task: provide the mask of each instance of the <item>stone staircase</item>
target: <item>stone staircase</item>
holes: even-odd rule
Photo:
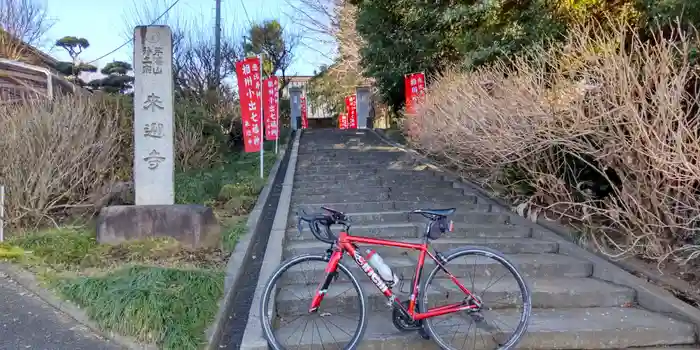
[[[487,246],[507,254],[511,260],[526,277],[532,291],[533,313],[528,331],[518,348],[541,349],[602,349],[671,347],[686,348],[696,342],[694,325],[637,307],[635,289],[606,282],[593,277],[593,263],[560,253],[558,243],[534,238],[537,228],[513,224],[513,213],[499,209],[477,195],[460,188],[434,171],[418,163],[406,153],[385,144],[369,131],[308,130],[301,137],[284,250],[284,259],[303,253],[322,253],[328,248],[327,244],[315,240],[308,229],[298,235],[295,213],[302,208],[309,212],[318,212],[323,205],[351,214],[353,225],[350,233],[357,235],[398,239],[418,242],[425,219],[416,215],[407,215],[408,210],[420,208],[459,208],[454,215],[455,229],[431,244],[439,251],[467,245]],[[401,333],[391,324],[391,312],[377,289],[357,268],[352,260],[345,258],[344,263],[355,271],[369,299],[369,323],[361,348],[374,349],[417,349],[438,348],[432,341],[421,339],[416,332]],[[410,279],[413,274],[414,261],[401,254],[404,250],[380,247],[376,249],[396,273]],[[289,302],[288,293],[278,293],[277,308],[281,310],[307,307]],[[323,302],[344,305],[342,298],[348,297],[330,293]],[[294,284],[297,278],[289,273],[287,283]],[[425,275],[433,267],[427,263]],[[399,292],[400,299],[407,300],[406,295]]]

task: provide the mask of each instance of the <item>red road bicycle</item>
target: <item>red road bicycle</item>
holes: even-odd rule
[[[350,219],[343,213],[329,208],[321,207],[327,213],[299,216],[298,229],[301,236],[303,223],[307,223],[315,238],[332,246],[323,255],[307,254],[294,257],[282,263],[266,284],[260,305],[261,321],[265,337],[270,347],[276,349],[335,347],[345,349],[356,349],[363,339],[368,323],[368,298],[354,273],[341,260],[345,254],[352,257],[360,271],[364,272],[384,297],[392,311],[393,326],[402,331],[418,331],[424,339],[432,339],[443,349],[464,349],[467,343],[474,343],[474,348],[513,349],[525,333],[531,311],[531,296],[527,284],[512,263],[499,252],[487,248],[467,246],[452,249],[444,253],[429,251],[431,241],[452,230],[454,224],[448,218],[456,209],[414,209],[410,214],[419,214],[429,219],[420,243],[413,243],[349,235]],[[372,266],[370,257],[364,258],[357,244],[391,247],[417,251],[418,257],[411,282],[408,301],[401,302],[392,288],[398,285],[396,274],[386,271],[383,264]],[[505,287],[499,279],[491,284],[500,286],[495,293],[475,293],[475,286],[490,284],[484,282],[487,277],[493,277],[498,266],[515,278],[514,288]],[[485,258],[493,261],[473,267],[475,272],[482,271],[481,277],[472,279],[470,289],[460,279],[469,268],[455,260],[462,257]],[[450,315],[467,321],[469,328],[466,332],[457,330],[450,336],[440,335],[441,330],[454,330],[454,322],[436,321],[441,317]],[[314,262],[320,263],[320,268],[310,269],[323,275],[319,282],[298,284],[307,275],[300,265]],[[337,283],[355,291],[348,296],[357,298],[356,304],[348,303],[345,293],[332,293],[328,288]],[[331,323],[319,328],[297,320],[304,315]],[[317,286],[307,290],[310,302],[294,302],[288,296],[303,294],[304,287]],[[427,255],[436,265],[421,284],[423,269]],[[472,327],[488,331],[487,337],[481,336],[484,345],[476,346],[479,337],[470,334]],[[429,307],[428,298],[446,295],[448,302]],[[516,326],[512,332],[501,331],[497,324],[515,320]],[[490,295],[507,300],[504,308],[485,299]],[[276,334],[273,328],[287,323],[296,329]],[[331,225],[342,225],[345,229],[336,237],[331,229]],[[372,324],[372,332],[381,333],[385,323]],[[324,298],[329,298],[336,310],[325,309]],[[400,346],[406,348],[423,347],[415,342]],[[357,317],[356,325],[347,321],[353,314]],[[489,315],[503,312],[492,320],[487,320]],[[522,306],[512,306],[518,300],[522,301]],[[323,342],[323,335],[333,338]],[[445,277],[437,278],[437,273],[444,273]],[[304,334],[309,328],[312,336]],[[295,344],[283,345],[288,340]],[[434,285],[438,291],[430,291]]]

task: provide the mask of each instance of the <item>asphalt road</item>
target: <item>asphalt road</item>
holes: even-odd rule
[[[68,316],[63,314],[0,272],[0,350],[36,349],[41,350],[115,350],[121,348],[104,339]]]

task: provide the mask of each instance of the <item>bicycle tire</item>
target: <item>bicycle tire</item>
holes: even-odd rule
[[[524,305],[518,326],[507,342],[498,349],[503,350],[513,349],[518,343],[524,335],[527,329],[531,315],[531,292],[529,287],[520,273],[510,261],[499,252],[488,248],[480,247],[461,247],[446,253],[444,259],[444,266],[449,269],[449,262],[456,258],[467,255],[475,255],[484,256],[495,260],[501,263],[515,278],[520,289]],[[442,270],[437,265],[429,274],[423,283],[421,289],[421,294],[419,297],[420,310],[428,310],[427,299],[427,289],[437,272]],[[423,327],[430,337],[433,340],[444,350],[455,350],[448,346],[440,336],[436,334],[430,319],[425,319],[423,322]]]
[[[293,257],[282,263],[269,279],[265,286],[260,305],[260,317],[264,335],[271,349],[278,350],[283,350],[285,349],[274,336],[272,328],[272,322],[271,313],[268,309],[273,294],[277,280],[288,270],[295,265],[307,261],[322,261],[327,263],[330,260],[324,255],[305,254]],[[367,299],[361,285],[354,274],[339,260],[337,269],[346,275],[352,285],[353,285],[361,303],[360,312],[360,321],[354,335],[343,349],[348,350],[352,350],[356,348],[363,337],[367,326]]]

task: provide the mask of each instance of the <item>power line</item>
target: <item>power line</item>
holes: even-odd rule
[[[248,13],[247,9],[245,5],[244,0],[240,0],[240,3],[242,7],[248,21],[249,25],[253,26],[252,25],[252,22]]]
[[[114,53],[127,45],[133,41],[133,38],[131,38],[113,50],[108,53],[103,55],[98,58],[91,61],[87,64],[91,64],[104,58]],[[149,25],[153,25],[154,24],[164,17],[174,6],[178,4],[181,0],[175,0],[165,11],[149,24]]]

